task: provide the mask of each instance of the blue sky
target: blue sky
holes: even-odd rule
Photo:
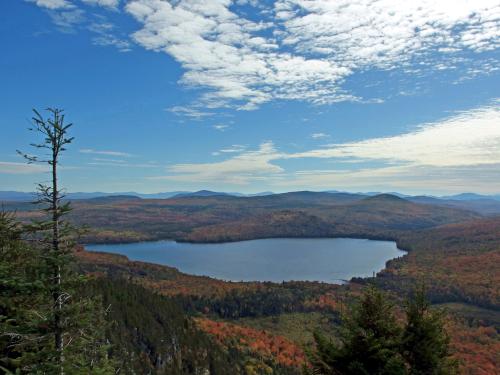
[[[34,184],[47,178],[44,167],[23,164],[15,149],[28,150],[35,136],[28,131],[31,108],[64,107],[76,138],[63,160],[62,183],[70,191],[127,191],[150,192],[204,189],[247,192],[304,190],[397,191],[408,193],[444,194],[468,191],[484,193],[500,193],[500,4],[499,0],[405,2],[393,0],[278,0],[274,1],[222,0],[200,1],[191,0],[8,0],[0,2],[0,39],[2,50],[0,57],[1,103],[0,174],[1,190],[33,190]]]

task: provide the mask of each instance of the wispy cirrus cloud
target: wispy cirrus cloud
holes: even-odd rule
[[[222,154],[235,153],[239,153],[243,152],[246,148],[246,146],[242,145],[234,144],[229,147],[221,149],[212,153],[213,156],[217,156]]]
[[[180,115],[190,117],[190,118],[199,120],[205,117],[212,116],[215,114],[213,112],[205,111],[199,109],[194,107],[179,106],[175,106],[171,108],[169,108],[166,110],[176,115]]]
[[[224,153],[239,153],[243,152],[246,148],[246,145],[234,144],[229,147],[225,148],[219,150],[219,152]]]
[[[277,174],[284,170],[280,167],[269,162],[276,158],[277,152],[272,142],[264,142],[260,145],[258,150],[242,152],[232,158],[219,162],[194,164],[178,164],[166,168],[170,175],[149,177],[154,180],[169,180],[183,182],[190,182],[195,181],[209,183],[216,181],[229,184],[242,185],[246,184],[250,181],[255,181],[268,179],[272,179]]]
[[[383,161],[390,163],[403,163],[439,167],[469,166],[493,164],[500,163],[500,101],[495,101],[494,104],[458,114],[448,119],[435,123],[424,124],[409,133],[383,138],[375,138],[357,142],[330,145],[324,148],[288,155],[287,158],[335,158]]]
[[[76,32],[77,26],[85,21],[85,12],[81,9],[76,8],[72,9],[54,10],[49,11],[50,18],[51,18],[53,23],[61,32],[68,33],[72,33]]]
[[[113,156],[124,157],[129,157],[133,156],[132,154],[124,152],[119,151],[103,150],[98,150],[87,148],[85,149],[80,149],[79,152],[84,154],[101,155]]]
[[[329,134],[323,133],[319,132],[321,133],[315,133],[311,134],[311,138],[316,139],[322,139],[329,138],[330,136]]]
[[[130,154],[113,151],[101,151],[87,150],[93,152],[83,152],[96,155],[101,155],[105,156],[105,157],[93,157],[90,161],[85,163],[87,166],[96,167],[128,168],[162,168],[158,163],[154,161],[142,162],[130,162],[130,159],[126,159],[112,158],[106,156],[126,157],[133,156]]]
[[[0,161],[0,174],[36,174],[46,172],[50,169],[45,165],[35,164],[31,164],[16,162],[12,162]]]
[[[111,167],[116,168],[114,167],[123,168],[160,168],[159,164],[153,163],[131,163],[123,161],[103,160],[99,161],[94,161],[86,163],[87,165],[97,167]]]
[[[131,43],[125,38],[120,38],[115,35],[115,25],[111,23],[106,21],[101,20],[92,23],[86,28],[97,35],[92,38],[93,44],[103,46],[113,46],[117,48],[120,52],[127,52],[131,51],[132,47]]]
[[[474,191],[485,193],[498,193],[497,187],[499,183],[498,172],[500,164],[491,164],[472,167],[448,167],[414,166],[403,165],[399,166],[388,166],[376,168],[346,169],[301,170],[287,174],[286,178],[273,181],[273,187],[278,188],[303,190],[304,189],[340,189],[362,191],[404,191],[412,193],[425,192],[426,194],[433,193]]]
[[[120,0],[81,0],[80,2],[65,0],[24,0],[33,3],[46,10],[53,23],[60,32],[69,33],[75,33],[78,31],[89,31],[94,34],[91,38],[92,44],[100,46],[111,46],[115,47],[121,52],[129,52],[132,48],[132,43],[113,23],[109,22],[106,14],[92,9],[98,7],[106,8],[106,10],[118,11]],[[88,5],[92,7],[86,7],[81,5]]]
[[[119,163],[126,163],[126,160],[122,159],[117,159],[103,158],[95,157],[97,158],[92,158],[93,161],[98,162]]]
[[[188,182],[216,183],[221,181],[238,185],[250,184],[255,181],[266,180],[270,186],[282,186],[302,188],[354,187],[419,188],[437,188],[458,191],[469,186],[479,191],[494,190],[492,183],[498,185],[500,181],[500,115],[499,100],[489,105],[463,112],[437,122],[424,124],[416,127],[410,132],[389,137],[367,139],[362,141],[333,144],[303,152],[280,152],[271,141],[264,142],[257,150],[228,148],[228,150],[235,151],[236,155],[225,160],[213,163],[179,164],[168,167],[168,175],[154,178]],[[338,168],[289,170],[277,164],[292,159],[313,159],[329,161]],[[359,167],[352,161],[361,162]],[[369,168],[365,163],[373,163]],[[346,163],[351,166],[346,169]]]
[[[221,132],[223,132],[230,128],[230,126],[225,124],[216,124],[212,126],[215,130],[217,130]]]

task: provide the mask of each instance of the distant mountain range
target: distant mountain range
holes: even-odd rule
[[[463,193],[455,195],[445,196],[414,196],[403,194],[396,192],[383,193],[379,192],[353,193],[349,193],[333,190],[319,192],[316,194],[335,194],[339,196],[343,195],[345,200],[350,200],[370,196],[376,196],[382,194],[386,194],[406,199],[415,203],[441,205],[472,210],[480,212],[484,214],[493,214],[500,213],[500,194],[496,195],[484,195],[473,193]],[[143,199],[161,199],[195,197],[229,196],[240,197],[262,197],[264,196],[290,194],[286,193],[276,194],[269,191],[251,194],[247,194],[235,192],[218,192],[207,190],[194,191],[196,192],[182,191],[163,192],[157,193],[117,192],[110,193],[106,192],[81,192],[67,193],[66,198],[72,200],[79,200],[92,199],[106,197],[135,197]],[[37,196],[34,192],[0,191],[0,201],[17,201],[21,202],[34,200]]]
[[[500,194],[496,195],[483,195],[472,193],[463,193],[461,194],[449,196],[445,196],[441,197],[442,199],[463,200],[477,200],[488,199],[499,200],[500,202]]]
[[[251,194],[246,194],[234,192],[227,193],[225,192],[215,192],[207,190],[201,190],[196,192],[182,191],[178,191],[154,193],[121,192],[81,192],[67,193],[66,195],[67,199],[74,200],[92,199],[96,198],[117,196],[121,197],[128,196],[138,197],[144,199],[166,199],[174,197],[193,197],[197,196],[201,197],[216,196],[222,195],[243,197],[260,196],[271,195],[275,193],[271,192],[263,192]],[[36,193],[32,192],[4,191],[0,191],[0,201],[33,201],[36,197]]]
[[[69,199],[73,200],[90,199],[102,197],[113,196],[132,196],[139,197],[145,199],[165,199],[170,198],[176,195],[184,193],[190,193],[183,191],[173,191],[175,192],[170,192],[149,194],[145,194],[133,192],[116,192],[112,193],[104,192],[81,192],[67,193],[66,196]],[[3,191],[0,191],[0,200],[9,201],[30,201],[36,198],[36,193],[32,192]]]
[[[227,196],[244,197],[265,196],[275,194],[272,192],[263,192],[250,194],[246,194],[235,192],[217,192],[206,190],[202,190],[194,192],[182,192],[171,196],[175,198],[186,197],[199,197],[222,196]],[[163,194],[169,194],[168,192]]]

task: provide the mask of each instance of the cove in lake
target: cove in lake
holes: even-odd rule
[[[319,281],[331,283],[341,283],[354,277],[367,277],[383,269],[386,261],[406,254],[398,249],[395,242],[340,238],[301,239],[295,238],[277,238],[225,243],[180,243],[173,241],[142,242],[125,244],[86,245],[87,250],[121,254],[126,255],[129,259],[171,266],[177,268],[184,273],[207,276],[230,281],[269,281],[278,282],[294,280],[299,281]]]

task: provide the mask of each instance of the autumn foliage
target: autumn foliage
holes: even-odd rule
[[[207,318],[232,320],[244,317],[256,318],[298,312],[303,313],[340,314],[358,295],[364,284],[373,283],[402,300],[416,284],[424,281],[432,304],[460,304],[466,309],[470,307],[483,309],[488,318],[483,320],[475,309],[464,320],[461,311],[450,310],[453,324],[449,330],[456,358],[460,359],[463,374],[494,374],[499,365],[499,345],[498,328],[500,305],[500,217],[482,217],[476,213],[459,209],[416,204],[388,195],[368,198],[323,193],[298,192],[257,198],[215,197],[197,197],[162,200],[144,200],[127,197],[111,199],[106,198],[76,202],[73,220],[92,227],[88,241],[113,242],[163,239],[167,238],[198,241],[222,241],[286,236],[331,237],[342,236],[394,240],[400,248],[408,251],[408,255],[388,262],[386,268],[373,279],[357,279],[345,286],[322,285],[311,283],[232,283],[184,274],[173,268],[131,261],[120,256],[82,252],[78,254],[80,268],[88,272],[107,277],[122,277],[170,298],[176,298],[187,311],[204,314]],[[29,219],[35,215],[30,207],[17,204],[13,207],[20,218]]]
[[[248,350],[257,354],[274,360],[280,364],[285,366],[300,367],[305,363],[305,356],[303,350],[298,346],[289,340],[281,336],[275,336],[265,331],[261,331],[226,322],[218,322],[204,318],[197,318],[196,322],[199,328],[204,331],[215,337],[219,343],[227,345],[234,345],[243,351]]]

